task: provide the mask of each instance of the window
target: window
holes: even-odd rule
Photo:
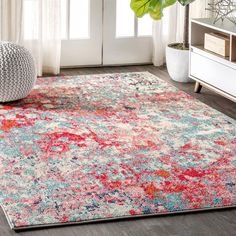
[[[90,13],[90,0],[61,0],[61,38],[67,40],[89,38],[90,34],[90,27],[89,23]],[[39,36],[38,30],[40,25],[39,23],[40,15],[40,10],[38,10],[42,8],[38,5],[41,4],[40,0],[24,0],[24,7],[23,11],[24,21],[24,37],[27,41],[27,39],[37,39]],[[34,22],[34,24],[31,23]]]
[[[90,27],[89,23],[90,13],[90,0],[61,0],[62,4],[61,11],[61,18],[62,20],[61,25],[62,39],[72,40],[74,39],[78,39],[89,38],[90,34]]]
[[[136,18],[133,12],[130,8],[130,1],[126,0],[116,0],[116,37],[134,37],[151,36],[152,34],[152,19],[147,15],[140,19]]]

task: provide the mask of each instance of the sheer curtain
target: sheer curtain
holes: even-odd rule
[[[19,42],[21,37],[22,21],[23,0],[0,0],[0,40],[6,41],[10,41]]]
[[[21,44],[31,51],[34,57],[36,63],[38,76],[43,74],[41,73],[47,73],[58,74],[60,71],[61,39],[61,22],[60,24],[61,16],[61,1],[57,0],[0,0],[0,23],[0,40],[12,41]]]
[[[153,43],[154,47],[153,52],[153,65],[158,66],[163,65],[165,61],[165,49],[168,44],[174,42],[182,42],[183,38],[184,22],[184,8],[180,4],[176,4],[172,6],[165,10],[163,19],[160,21],[155,21],[153,24]],[[190,16],[193,18],[209,17],[210,13],[205,10],[209,2],[213,2],[213,0],[197,0],[191,4]]]

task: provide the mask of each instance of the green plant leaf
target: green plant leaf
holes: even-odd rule
[[[165,8],[172,5],[177,1],[175,0],[162,0],[161,3],[162,1],[163,8]]]
[[[156,20],[160,20],[163,16],[163,10],[167,7],[172,5],[177,2],[175,1],[177,0],[159,0],[157,1],[156,2],[156,6],[151,8],[151,10],[149,7],[149,12],[151,17]]]
[[[177,0],[131,0],[131,4],[130,5],[132,9],[135,13],[137,17],[141,17],[148,13],[149,13],[152,18],[156,20],[160,20],[162,18],[163,14],[163,10],[167,7],[174,4]]]
[[[178,1],[181,5],[186,6],[190,4],[196,0],[131,0],[131,4],[130,5],[132,9],[137,17],[143,17],[144,15],[149,13],[152,18],[156,20],[160,20],[163,16],[163,10],[167,7],[168,7],[172,5]]]
[[[158,2],[155,7],[155,8],[150,9],[149,13],[152,18],[156,20],[160,20],[162,18],[163,14],[163,12],[162,7],[160,2]]]
[[[160,1],[158,0],[151,0],[149,7],[149,10],[154,10],[156,8],[157,4],[159,4]]]
[[[149,12],[149,8],[150,2],[153,0],[131,0],[130,8],[131,6],[131,8],[135,13],[137,17],[141,17],[148,13]]]

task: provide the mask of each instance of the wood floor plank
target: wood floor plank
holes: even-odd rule
[[[16,233],[9,228],[7,221],[2,210],[0,210],[0,236],[84,236],[236,236],[236,209],[228,209],[226,210],[221,210],[205,212],[153,217],[147,218],[99,223],[95,223],[82,225],[63,227],[33,230],[24,231]],[[236,119],[236,104],[212,92],[207,89],[203,88],[200,94],[194,93],[194,83],[190,84],[182,84],[172,81],[169,77],[164,67],[158,68],[151,65],[147,65],[145,66],[109,67],[70,69],[65,69],[61,71],[61,74],[66,76],[69,75],[73,76],[76,75],[91,74],[112,73],[148,71],[191,95],[210,106],[235,119]]]

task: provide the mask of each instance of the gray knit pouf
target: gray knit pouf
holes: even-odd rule
[[[31,91],[33,87],[36,80],[36,71],[34,62],[33,58],[28,50],[23,47],[16,44],[11,43],[7,42],[0,42],[0,102],[8,102],[17,100],[26,97]]]

